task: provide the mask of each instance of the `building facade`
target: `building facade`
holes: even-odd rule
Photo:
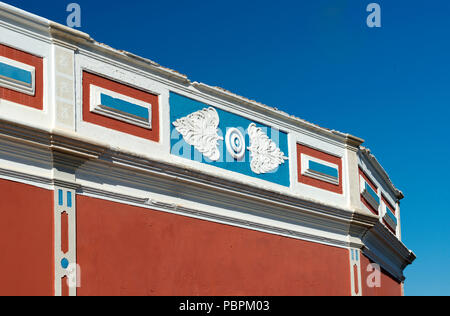
[[[326,129],[222,89],[191,81],[185,76],[152,61],[96,42],[89,35],[0,3],[0,252],[0,295],[238,295],[402,295],[405,269],[416,257],[401,241],[400,201],[403,197],[371,152],[362,146],[363,140],[348,134]]]

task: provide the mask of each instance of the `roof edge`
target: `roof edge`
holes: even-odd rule
[[[344,144],[357,150],[364,140],[355,136],[326,128],[320,126],[275,108],[239,95],[219,87],[215,87],[199,82],[191,82],[187,76],[169,68],[164,67],[157,63],[151,60],[123,50],[116,49],[96,41],[88,34],[53,21],[41,17],[5,3],[0,2],[0,9],[10,14],[17,20],[33,24],[41,28],[46,28],[50,37],[56,42],[77,48],[72,43],[83,44],[98,51],[103,51],[135,64],[137,63],[166,76],[171,79],[180,81],[193,87],[199,90],[205,91],[220,98],[227,98],[239,104],[249,105],[256,109],[262,110],[283,120],[294,126],[299,126],[308,130],[312,130]]]
[[[401,200],[405,197],[402,191],[396,188],[386,171],[371,152],[371,150],[362,146],[360,148],[361,153],[368,159],[368,160],[380,175],[382,178],[394,193],[397,199]]]

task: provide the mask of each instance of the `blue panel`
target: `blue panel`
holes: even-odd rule
[[[0,76],[2,76],[11,79],[30,85],[32,84],[32,73],[28,71],[0,62]]]
[[[336,178],[338,178],[338,169],[328,166],[310,160],[309,163],[309,169],[314,171],[320,173]]]
[[[110,96],[102,93],[101,96],[101,103],[102,105],[113,109],[122,112],[144,119],[148,121],[149,119],[149,112],[148,108],[143,107],[123,100],[116,98]]]
[[[67,205],[70,209],[72,206],[72,194],[69,190],[67,193]]]
[[[366,191],[378,202],[376,203],[380,203],[380,199],[377,194],[367,182],[366,181],[365,185]]]
[[[59,206],[63,206],[63,192],[60,188],[60,190],[58,190],[58,197],[59,203],[58,201]]]
[[[197,161],[257,178],[285,186],[290,186],[289,167],[289,159],[282,164],[274,172],[256,175],[251,169],[250,164],[250,152],[246,150],[243,161],[237,161],[233,159],[226,149],[225,141],[218,141],[221,158],[219,161],[211,161],[205,157],[192,146],[189,146],[175,128],[172,123],[178,119],[185,117],[195,112],[211,106],[171,92],[170,97],[171,153],[178,156]],[[255,123],[257,127],[261,128],[277,145],[287,158],[289,156],[288,145],[288,138],[286,133],[273,129],[266,126],[242,117],[216,108],[220,119],[219,128],[219,135],[224,138],[228,129],[234,127],[240,129],[245,138],[246,148],[250,146],[250,142],[247,130],[251,123]],[[191,149],[189,153],[183,153],[183,148]]]
[[[398,222],[397,219],[394,214],[390,209],[389,207],[386,207],[386,213],[393,222],[397,225]]]

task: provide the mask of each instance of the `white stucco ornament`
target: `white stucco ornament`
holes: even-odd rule
[[[245,155],[246,150],[245,145],[245,140],[244,136],[240,130],[236,128],[230,128],[227,132],[225,139],[227,150],[233,158],[237,159],[238,160],[242,159]]]
[[[254,123],[249,125],[248,131],[250,138],[250,147],[247,148],[250,152],[251,162],[251,169],[254,173],[259,174],[268,173],[275,170],[288,159],[284,154],[270,138],[264,133],[262,129],[257,127]]]
[[[224,139],[218,135],[219,117],[217,111],[213,107],[206,108],[179,119],[172,123],[178,132],[183,136],[183,139],[206,157],[213,161],[216,161],[220,159],[220,152],[218,146],[218,141]]]

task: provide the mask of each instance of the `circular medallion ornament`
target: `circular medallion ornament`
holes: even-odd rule
[[[241,159],[245,156],[245,150],[246,152],[245,143],[245,139],[242,133],[236,128],[230,128],[227,132],[225,139],[227,150],[233,158],[240,160]]]

